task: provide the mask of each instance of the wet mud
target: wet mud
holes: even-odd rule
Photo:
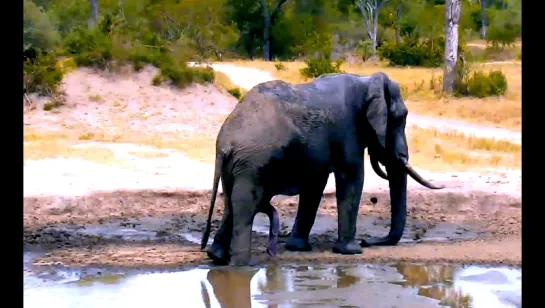
[[[209,260],[199,246],[209,204],[209,192],[148,192],[105,193],[69,198],[25,198],[25,224],[23,241],[27,252],[39,251],[44,253],[33,261],[35,265],[48,266],[54,265],[67,266],[121,266],[130,267],[149,266],[153,267],[210,264]],[[297,198],[278,197],[272,201],[280,213],[281,233],[278,254],[275,258],[269,258],[265,253],[268,227],[268,220],[264,214],[258,214],[254,220],[253,253],[261,264],[308,263],[417,261],[430,262],[464,262],[519,265],[521,261],[521,209],[520,200],[507,196],[472,193],[469,197],[437,193],[426,195],[411,191],[408,202],[408,221],[402,241],[396,247],[374,247],[364,249],[364,254],[352,256],[341,256],[331,252],[337,233],[337,215],[334,196],[330,193],[324,196],[310,239],[313,248],[311,252],[293,252],[285,251],[283,242],[291,229],[297,209]],[[364,195],[358,218],[357,238],[386,235],[390,227],[389,199],[386,193],[377,192]],[[218,229],[223,209],[220,197],[212,220],[213,232]]]

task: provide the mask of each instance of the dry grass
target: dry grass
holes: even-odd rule
[[[475,98],[457,98],[444,95],[440,93],[440,78],[443,70],[435,68],[422,68],[410,67],[404,68],[390,67],[382,63],[377,64],[365,63],[363,64],[345,64],[340,68],[346,72],[364,75],[369,75],[379,71],[385,72],[402,86],[406,103],[410,111],[420,114],[465,120],[473,123],[501,127],[517,131],[521,131],[521,63],[507,63],[475,64],[473,69],[494,70],[500,70],[506,75],[508,82],[508,90],[504,97],[479,99]],[[269,71],[276,78],[293,83],[303,83],[311,80],[301,76],[299,69],[306,67],[303,61],[283,62],[285,69],[279,71],[275,67],[276,62],[252,61],[244,61],[240,60],[231,62],[231,64]]]
[[[413,127],[408,135],[408,140],[411,158],[409,159],[416,165],[421,166],[425,166],[426,169],[440,171],[463,171],[479,167],[486,167],[521,168],[521,146],[505,141],[482,138],[478,138],[457,133],[440,132],[434,129],[426,129]]]
[[[113,134],[105,132],[98,132],[92,133],[72,130],[68,133],[56,134],[58,133],[37,132],[30,129],[25,129],[24,134],[24,160],[33,160],[58,157],[75,158],[79,158],[104,164],[121,163],[110,150],[102,148],[78,148],[73,146],[91,141],[97,142],[120,143],[129,143],[154,147],[160,149],[173,149],[184,153],[188,158],[205,163],[213,163],[215,155],[215,137],[197,134],[191,135],[169,135],[158,136],[154,135],[146,136],[140,133],[125,130],[123,134]],[[149,152],[138,152],[138,156],[145,156],[151,158],[156,158],[161,157],[161,153]]]
[[[218,87],[226,89],[226,90],[234,88],[238,88],[238,86],[232,82],[232,80],[224,73],[218,71],[214,71],[215,76],[214,85]]]
[[[411,160],[414,164],[429,170],[440,171],[463,171],[478,168],[496,167],[521,168],[521,146],[508,142],[474,137],[461,134],[439,132],[433,129],[411,128],[408,138]],[[56,157],[76,157],[96,162],[111,164],[119,164],[112,152],[106,149],[98,148],[91,148],[82,149],[72,147],[81,142],[76,134],[39,134],[25,130],[25,159],[38,159]],[[192,159],[206,163],[213,163],[215,155],[214,149],[215,138],[211,136],[197,135],[170,138],[163,136],[154,136],[144,137],[140,134],[114,135],[104,133],[86,134],[85,141],[130,143],[151,146],[161,149],[173,149],[182,152]],[[158,153],[150,153],[154,157],[158,157]]]

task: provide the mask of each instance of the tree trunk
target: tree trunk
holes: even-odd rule
[[[486,23],[487,24],[486,5],[486,0],[480,0],[481,14],[481,37],[482,39],[486,39],[487,27]]]
[[[401,41],[401,37],[400,30],[401,32],[400,25],[400,21],[402,14],[402,5],[401,1],[399,1],[397,2],[396,13],[396,23],[395,28],[396,44],[399,44]]]
[[[271,17],[265,0],[261,0],[262,11],[264,20],[263,37],[263,60],[265,61],[269,61],[271,60],[270,51],[270,39]]]
[[[272,60],[271,49],[271,45],[270,34],[272,26],[276,20],[279,14],[282,7],[288,0],[279,0],[272,14],[270,14],[267,5],[266,0],[261,0],[261,3],[264,21],[263,38],[263,58],[266,62]]]
[[[373,13],[374,17],[373,23],[371,36],[372,46],[372,55],[371,59],[372,63],[376,63],[377,59],[377,40],[378,22],[379,8],[375,9]]]
[[[461,0],[446,0],[445,11],[445,35],[446,39],[445,46],[445,63],[443,81],[443,91],[448,92],[452,92],[455,80],[456,80],[456,70],[458,43],[458,27],[461,10]]]
[[[96,21],[98,17],[98,5],[97,0],[89,0],[90,5],[91,9],[91,15],[89,21],[89,27],[94,28]]]

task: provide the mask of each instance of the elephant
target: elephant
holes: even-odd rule
[[[225,207],[222,222],[207,253],[213,261],[233,265],[247,265],[251,263],[251,238],[253,219],[259,210],[270,206],[270,200],[276,195],[299,196],[299,202],[295,221],[285,247],[289,251],[310,251],[309,234],[314,222],[323,193],[330,174],[334,173],[338,218],[338,235],[332,251],[339,254],[361,254],[365,246],[384,245],[396,245],[402,237],[406,221],[407,174],[428,189],[440,189],[445,188],[423,179],[409,164],[409,154],[405,131],[408,110],[402,98],[399,85],[384,73],[378,72],[370,76],[342,73],[324,75],[310,82],[296,85],[277,80],[260,83],[251,89],[238,103],[222,124],[216,140],[216,151],[211,212],[220,178],[224,194]],[[363,189],[364,169],[364,151],[367,147],[373,169],[381,177],[388,180],[391,200],[391,226],[388,236],[368,239],[359,243],[355,240],[357,215]],[[204,251],[210,231],[210,215],[200,248]],[[386,167],[387,174],[380,168],[379,163]]]

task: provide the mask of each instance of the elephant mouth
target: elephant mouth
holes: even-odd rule
[[[407,174],[417,182],[422,185],[430,189],[442,189],[446,187],[443,185],[437,185],[432,183],[425,179],[420,175],[414,169],[409,163],[406,158],[402,158],[397,160],[401,163]],[[388,180],[388,176],[382,169],[379,164],[378,159],[372,155],[370,155],[371,165],[376,174],[383,179]]]

